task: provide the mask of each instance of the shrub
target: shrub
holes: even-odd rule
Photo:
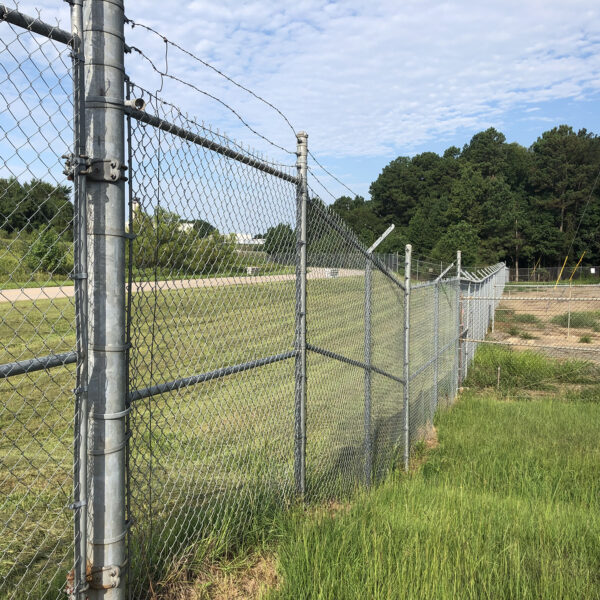
[[[579,338],[579,342],[588,344],[592,342],[591,336],[589,335],[584,335]]]
[[[540,322],[539,318],[533,314],[526,313],[514,314],[514,321],[519,323],[536,324]]]
[[[600,311],[586,311],[584,312],[571,312],[569,321],[569,313],[564,313],[556,316],[551,319],[551,323],[564,327],[581,328],[592,328],[600,324]]]
[[[62,241],[60,237],[53,228],[48,228],[39,234],[24,256],[25,263],[33,271],[43,271],[53,274],[66,275],[73,269],[73,260],[70,254],[70,245]]]

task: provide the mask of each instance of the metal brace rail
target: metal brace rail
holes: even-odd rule
[[[448,344],[447,343],[444,347],[440,348],[436,356],[433,357],[425,363],[414,372],[410,375],[409,380],[411,381],[414,379],[424,371],[430,366],[442,355],[459,341],[460,337],[453,338]]]
[[[52,40],[68,45],[72,45],[74,35],[72,33],[46,23],[37,18],[31,17],[0,3],[0,20],[41,35]]]
[[[67,352],[69,353],[55,354],[21,361],[17,361],[0,365],[0,378],[6,378],[61,366],[69,364],[73,364],[77,362],[77,352]]]
[[[353,359],[344,356],[318,347],[311,344],[306,344],[307,350],[320,354],[326,357],[331,358],[350,365],[361,368],[365,370],[374,372],[393,380],[403,385],[404,380],[372,365],[367,365],[366,363]]]
[[[129,394],[128,398],[130,402],[172,391],[231,375],[296,357],[298,353],[296,350],[292,351],[222,368],[196,375],[140,389]]]

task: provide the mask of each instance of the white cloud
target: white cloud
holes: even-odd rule
[[[600,91],[600,9],[595,1],[520,0],[482,1],[382,0],[374,2],[311,0],[219,0],[198,0],[189,3],[142,0],[125,4],[128,17],[152,26],[172,40],[201,56],[280,107],[297,127],[309,131],[311,147],[325,155],[361,157],[407,153],[431,139],[446,138],[459,129],[484,126],[510,110],[535,111],[541,103],[565,98],[580,99]],[[182,54],[169,49],[169,71],[228,101],[255,127],[284,146],[293,148],[295,139],[275,113]],[[266,149],[223,108],[178,85],[166,84],[162,94],[189,112],[262,149]],[[158,65],[164,66],[165,43],[139,28],[126,27],[127,41],[145,50]],[[67,6],[56,1],[20,2],[23,12],[32,12],[35,5],[42,7],[42,16],[51,19],[61,13],[64,26],[68,26]],[[160,84],[149,75],[148,65],[134,53],[126,63],[133,79],[154,89]]]

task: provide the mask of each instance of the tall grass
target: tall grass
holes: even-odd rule
[[[498,367],[500,367],[500,390],[514,390],[518,389],[531,390],[550,390],[558,383],[590,384],[599,381],[600,369],[594,363],[578,359],[556,360],[537,352],[530,350],[514,350],[508,347],[488,344],[483,344],[478,348],[476,359],[470,367],[465,383],[466,387],[496,387],[498,379]]]
[[[360,494],[349,511],[333,517],[325,512],[310,518],[297,515],[285,523],[280,553],[281,589],[271,592],[271,599],[387,599],[391,598],[434,599],[584,599],[600,598],[600,478],[598,467],[600,456],[600,402],[557,402],[551,397],[536,402],[500,401],[494,392],[469,391],[453,409],[438,416],[439,444],[419,471],[408,477],[397,473],[374,492]]]

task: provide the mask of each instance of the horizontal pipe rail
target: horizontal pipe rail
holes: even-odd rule
[[[353,359],[344,356],[322,348],[315,346],[311,344],[307,344],[307,350],[320,354],[326,357],[331,358],[350,365],[382,375],[399,383],[404,383],[403,379],[395,376],[373,365],[367,365],[366,363]]]
[[[404,291],[404,285],[397,279],[390,272],[383,262],[377,258],[375,254],[368,252],[356,238],[339,224],[324,210],[322,210],[320,204],[309,199],[309,200],[314,207],[321,209],[320,214],[327,223],[360,253],[368,260],[372,261],[372,264],[398,287]]]
[[[69,352],[67,353],[57,354],[4,364],[0,365],[0,378],[6,378],[52,368],[69,364],[74,364],[77,360],[77,352]]]
[[[441,280],[431,280],[422,282],[415,284],[411,284],[411,290],[423,288],[428,287],[433,287],[440,283],[445,283],[455,281],[459,279],[455,276],[453,277]]]
[[[463,338],[463,342],[480,344],[481,343],[508,346],[522,346],[528,348],[546,348],[554,350],[574,350],[578,352],[596,353],[600,353],[600,348],[591,347],[587,344],[566,346],[557,346],[538,344],[530,344],[525,341],[521,342],[509,342],[467,338]]]
[[[23,28],[48,38],[68,45],[72,44],[73,37],[72,33],[44,22],[37,18],[32,17],[19,12],[18,10],[12,9],[0,3],[0,21],[4,21],[16,26]]]
[[[588,297],[520,297],[516,295],[510,296],[503,295],[498,297],[468,296],[463,297],[466,300],[485,300],[508,301],[536,301],[569,302],[596,302],[600,301],[600,298]],[[498,308],[495,310],[507,310],[502,308]]]
[[[175,391],[180,389],[234,374],[246,371],[296,357],[298,352],[295,350],[284,353],[250,361],[248,362],[222,368],[196,375],[136,390],[129,394],[129,399],[131,402],[161,394],[166,392]]]
[[[296,185],[298,185],[298,177],[291,175],[257,159],[217,143],[205,137],[199,135],[162,119],[131,107],[125,107],[125,112],[136,120],[152,126],[190,142],[227,157],[284,180]]]

